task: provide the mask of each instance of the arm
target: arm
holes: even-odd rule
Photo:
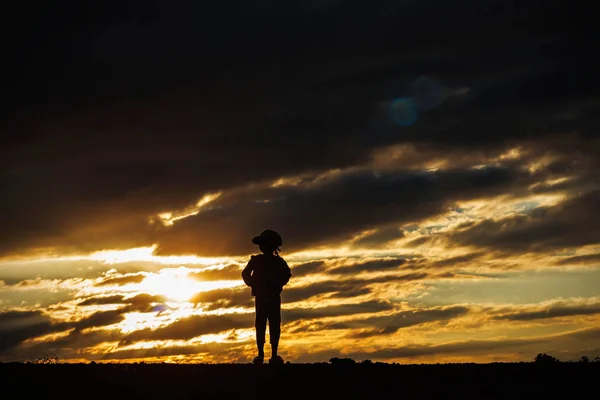
[[[285,260],[282,259],[280,275],[280,281],[281,287],[285,286],[289,281],[292,275],[291,270],[285,261]]]
[[[244,269],[241,274],[243,280],[246,285],[251,287],[253,283],[253,280],[252,273],[254,269],[253,264],[253,259],[251,258],[247,265]]]

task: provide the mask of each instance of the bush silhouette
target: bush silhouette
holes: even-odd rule
[[[551,364],[555,364],[560,362],[561,361],[552,356],[545,353],[540,353],[534,358],[534,362],[538,364],[542,364],[546,365]]]
[[[336,357],[332,358],[328,361],[333,365],[352,365],[356,364],[356,361],[354,359],[350,358],[341,358]]]

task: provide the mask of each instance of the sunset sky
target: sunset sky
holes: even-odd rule
[[[0,110],[0,213],[0,361],[22,361],[54,354],[64,361],[250,362],[255,354],[253,298],[239,275],[251,256],[259,251],[250,239],[265,229],[274,229],[283,236],[282,253],[294,275],[283,291],[281,355],[290,362],[320,362],[336,357],[407,363],[528,361],[543,351],[563,360],[600,356],[600,86],[590,18],[572,2],[476,0],[378,0],[236,1],[224,2],[123,0],[96,2],[57,1],[34,9],[24,3],[9,16],[8,34],[4,34],[2,88],[7,104]]]

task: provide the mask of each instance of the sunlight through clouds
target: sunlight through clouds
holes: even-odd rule
[[[218,192],[216,193],[206,194],[192,206],[180,211],[174,211],[164,212],[157,215],[160,221],[166,226],[172,226],[176,221],[190,217],[196,215],[202,211],[207,205],[220,197],[222,193]]]
[[[192,279],[188,277],[191,269],[184,267],[177,268],[167,268],[163,269],[158,273],[149,275],[139,284],[134,289],[139,291],[152,294],[163,295],[170,299],[177,301],[188,301],[194,294],[215,289],[233,287],[241,285],[239,281],[223,281],[205,282]]]
[[[88,256],[84,256],[78,259],[87,259],[104,262],[108,264],[113,264],[138,261],[154,262],[167,265],[194,264],[208,265],[226,262],[230,258],[226,257],[200,257],[193,255],[185,255],[161,256],[153,255],[158,245],[154,245],[149,247],[145,247],[123,250],[105,250],[94,252]]]

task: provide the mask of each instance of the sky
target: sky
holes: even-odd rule
[[[542,351],[563,360],[600,356],[600,160],[600,87],[591,13],[573,2],[475,0],[261,1],[198,2],[121,0],[89,3],[70,1],[52,2],[34,9],[22,4],[6,15],[3,54],[0,163],[0,361],[25,361],[54,354],[63,362],[156,362],[247,363],[255,356],[253,298],[239,275],[257,248],[250,240],[265,229],[276,229],[283,237],[282,255],[293,274],[283,293],[281,355],[291,362],[323,362],[335,357],[398,363],[492,362],[530,361]]]

